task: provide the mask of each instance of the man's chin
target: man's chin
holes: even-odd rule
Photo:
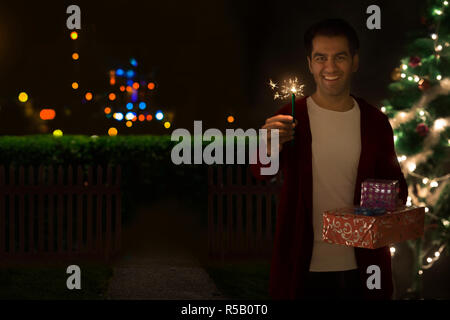
[[[344,95],[347,91],[347,90],[340,89],[332,90],[326,89],[322,89],[321,91],[324,95],[331,96],[340,96]]]

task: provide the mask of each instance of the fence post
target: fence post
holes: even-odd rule
[[[19,253],[22,254],[24,253],[25,235],[25,224],[24,213],[25,215],[24,208],[24,193],[20,191],[19,196]],[[20,165],[19,170],[19,191],[23,188],[25,184],[24,179],[24,167]]]
[[[5,252],[5,237],[6,233],[5,214],[5,197],[4,192],[0,192],[0,255],[4,254]],[[0,165],[0,188],[4,188],[5,186],[5,167],[2,165]]]
[[[87,242],[86,251],[88,252],[92,252],[92,221],[92,192],[89,192],[87,196]],[[87,185],[90,189],[93,185],[93,170],[92,166],[88,166],[88,172]]]
[[[49,232],[48,241],[48,252],[52,254],[55,250],[54,245],[54,193],[52,192],[47,193],[49,206],[48,223],[48,228]],[[49,171],[48,186],[51,190],[54,185],[54,175],[53,166],[50,165],[48,168]]]
[[[74,198],[73,188],[72,188],[74,184],[73,175],[73,169],[72,165],[69,165],[68,170],[68,190],[71,190],[68,192],[67,211],[67,224],[68,228],[67,233],[67,249],[68,253],[71,253],[73,249],[73,196]]]
[[[82,168],[79,164],[77,167],[77,189],[81,191],[77,191],[77,227],[77,240],[76,244],[77,246],[78,252],[82,252],[84,250],[83,245],[83,213],[82,209],[83,191],[82,192],[83,184],[83,173]]]
[[[40,189],[38,192],[38,251],[43,253],[44,249],[44,198],[44,194],[43,193]],[[38,185],[40,186],[44,185],[44,169],[43,165],[39,165],[38,178]]]
[[[59,192],[58,191],[57,202],[57,247],[58,253],[62,254],[63,250],[63,213],[64,215],[63,206],[63,202],[64,196],[63,192],[64,188],[63,177],[64,174],[63,169],[61,165],[58,166],[57,175],[57,184]]]
[[[29,238],[29,254],[33,254],[36,248],[35,249],[34,234],[34,227],[35,211],[34,204],[35,194],[34,192],[30,192],[29,197],[29,210],[28,214],[29,220],[29,228],[28,232]],[[29,184],[32,188],[35,184],[34,183],[34,169],[32,165],[30,165],[28,169],[29,183]]]
[[[121,182],[121,167],[119,164],[116,169],[116,180],[115,184],[117,188],[116,195],[116,218],[115,239],[115,252],[118,253],[121,249],[121,232],[122,222],[121,201],[121,192],[120,188]]]
[[[102,201],[103,195],[99,188],[99,191],[97,195],[97,202],[96,219],[97,217],[96,226],[97,237],[96,242],[96,249],[99,254],[103,249],[102,240],[103,233],[102,222]],[[97,177],[96,186],[98,187],[102,185],[103,176],[102,173],[102,168],[99,164],[97,167]]]
[[[107,261],[108,259],[110,254],[111,248],[111,229],[112,225],[111,222],[112,202],[112,198],[111,191],[108,191],[106,197],[106,244],[105,257]],[[112,184],[112,167],[108,165],[107,170],[107,179],[106,186],[111,188]]]
[[[10,190],[12,191],[9,194],[9,231],[10,229],[9,238],[9,253],[14,253],[15,251],[15,199],[15,195],[14,191]],[[13,189],[15,186],[15,168],[11,165],[10,164],[9,171],[9,184]]]

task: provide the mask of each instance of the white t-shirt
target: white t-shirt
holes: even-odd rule
[[[310,271],[320,272],[335,271],[342,271],[356,269],[357,265],[353,247],[327,243],[322,240],[323,219],[322,215],[324,211],[353,205],[354,192],[361,149],[360,128],[360,110],[355,98],[353,108],[344,112],[334,111],[319,107],[310,95],[307,99],[307,104],[312,140],[313,211],[314,243]]]

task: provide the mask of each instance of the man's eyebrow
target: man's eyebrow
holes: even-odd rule
[[[327,56],[327,54],[318,52],[317,52],[315,53],[314,53],[313,57],[320,56]],[[342,51],[337,53],[336,52],[335,56],[342,55],[347,55],[349,54],[345,51]]]

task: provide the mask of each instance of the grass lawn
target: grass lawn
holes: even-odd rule
[[[108,282],[114,273],[110,266],[92,263],[78,264],[81,270],[81,290],[71,290],[67,289],[66,284],[67,278],[71,275],[66,273],[66,269],[70,264],[65,265],[41,266],[0,267],[0,300],[52,300],[56,299],[61,300],[76,300],[87,299],[92,300],[105,299],[105,294],[108,286]]]
[[[215,283],[217,287],[223,294],[231,299],[242,300],[247,299],[264,300],[269,299],[268,289],[269,279],[270,263],[265,261],[237,261],[233,262],[224,262],[223,266],[220,262],[204,262],[204,268]]]

